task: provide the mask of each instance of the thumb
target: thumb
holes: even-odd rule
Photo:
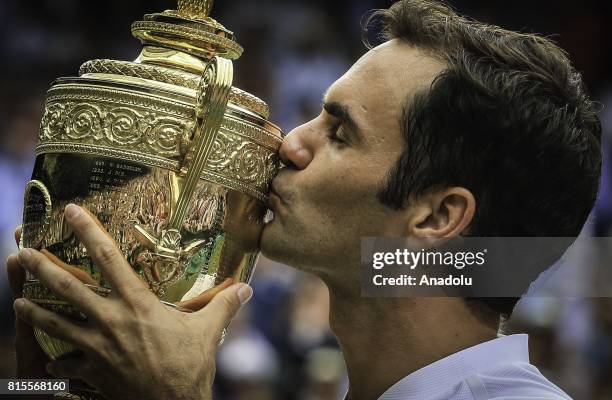
[[[247,283],[237,283],[217,293],[210,303],[198,312],[191,314],[194,317],[203,319],[206,323],[208,328],[220,336],[222,331],[229,323],[236,314],[240,307],[248,302],[252,296],[253,292],[252,288]]]

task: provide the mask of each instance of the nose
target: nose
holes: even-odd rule
[[[310,163],[314,157],[313,146],[308,140],[306,132],[307,129],[304,125],[293,130],[286,136],[281,145],[279,152],[281,160],[285,165],[292,166],[298,169],[305,169]]]

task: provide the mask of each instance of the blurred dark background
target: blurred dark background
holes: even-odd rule
[[[129,60],[139,55],[140,43],[130,36],[130,24],[144,14],[176,7],[172,0],[89,1],[67,0],[11,0],[0,2],[0,85],[0,255],[5,258],[15,249],[11,231],[21,220],[23,188],[31,173],[34,149],[46,89],[55,77],[76,75],[81,64],[89,59],[102,58]],[[327,291],[319,280],[262,258],[254,278],[255,298],[233,323],[227,340],[220,350],[216,388],[217,399],[336,399],[342,397],[346,385],[343,359],[328,328]],[[361,43],[360,19],[369,9],[388,7],[392,2],[373,0],[282,0],[218,0],[211,15],[235,32],[246,52],[236,65],[235,85],[256,94],[271,105],[272,117],[286,132],[319,113],[322,92],[366,50]],[[463,14],[511,29],[541,33],[554,39],[569,53],[578,70],[582,72],[594,99],[601,103],[606,163],[599,201],[584,234],[610,236],[612,221],[612,168],[610,164],[612,119],[612,3],[607,1],[532,0],[528,1],[454,0],[450,3]],[[612,298],[581,298],[524,298],[507,329],[529,332],[533,362],[550,378],[576,399],[612,399]],[[2,273],[0,279],[0,377],[12,377],[14,372],[12,304],[6,276]]]

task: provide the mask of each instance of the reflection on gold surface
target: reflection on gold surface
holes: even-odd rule
[[[216,283],[230,277],[239,279],[252,262],[252,253],[257,253],[257,240],[263,226],[262,220],[266,210],[261,202],[245,194],[202,180],[198,183],[180,231],[182,239],[180,246],[188,251],[177,260],[157,259],[140,242],[134,230],[134,225],[139,225],[154,236],[160,237],[165,230],[172,206],[172,181],[177,179],[176,173],[158,168],[148,168],[124,161],[82,155],[48,154],[39,156],[37,162],[40,167],[36,172],[40,183],[53,188],[54,201],[48,216],[48,227],[42,241],[31,235],[24,235],[23,246],[44,249],[59,261],[81,273],[72,272],[84,282],[83,273],[99,286],[108,287],[101,272],[92,262],[85,248],[67,227],[63,217],[63,210],[68,203],[75,202],[86,207],[102,222],[121,250],[150,288],[164,300],[174,302],[181,300],[200,275],[210,275]],[[81,171],[74,179],[66,180],[63,171]],[[78,183],[78,190],[73,187],[73,183]],[[25,225],[24,230],[29,231],[29,225]]]

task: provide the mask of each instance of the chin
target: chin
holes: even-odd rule
[[[340,260],[335,260],[336,256],[345,252],[335,249],[325,248],[321,247],[321,235],[312,235],[316,230],[309,226],[301,225],[299,230],[296,231],[293,226],[290,229],[281,218],[275,217],[265,225],[260,238],[260,250],[263,255],[271,260],[290,266],[305,272],[313,273],[316,275],[328,274],[330,270],[338,270],[336,263],[343,265],[347,258],[343,255]]]
[[[266,257],[274,261],[302,270],[308,271],[311,270],[303,265],[305,261],[308,261],[311,255],[305,254],[303,250],[297,246],[299,243],[298,236],[286,232],[278,221],[272,220],[264,226],[260,241],[260,251]]]
[[[272,260],[284,263],[286,263],[287,253],[292,252],[285,240],[286,235],[281,228],[279,223],[273,219],[264,226],[259,243],[261,253],[266,257]]]

